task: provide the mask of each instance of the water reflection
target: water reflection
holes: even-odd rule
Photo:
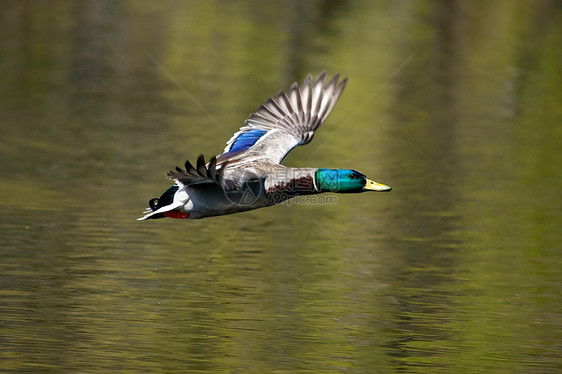
[[[13,1],[5,3],[1,26],[0,102],[2,167],[0,171],[2,255],[0,268],[2,368],[7,371],[64,370],[68,371],[133,370],[213,372],[328,371],[409,372],[556,371],[558,358],[560,203],[559,195],[561,71],[558,45],[562,43],[559,6],[554,1],[481,4],[458,2],[354,2],[338,6],[331,2],[262,6],[252,1],[135,3],[98,1],[37,3]],[[185,160],[220,153],[227,139],[258,104],[291,81],[324,69],[350,76],[350,84],[334,112],[310,145],[294,150],[285,162],[293,166],[353,167],[395,187],[385,196],[338,196],[338,204],[281,206],[196,222],[162,220],[141,225],[135,220],[152,191],[167,187],[163,171]]]

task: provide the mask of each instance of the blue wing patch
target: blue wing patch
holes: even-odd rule
[[[230,148],[228,152],[239,152],[244,151],[248,149],[256,143],[263,135],[267,133],[267,130],[255,129],[250,130],[250,131],[240,134],[233,143]]]
[[[248,131],[240,134],[239,134],[233,142],[226,152],[218,156],[219,159],[222,159],[234,156],[234,155],[242,153],[251,147],[264,135],[268,132],[268,130],[256,129],[252,129]]]
[[[262,136],[268,132],[267,130],[255,129],[239,134],[237,137],[228,149],[229,150],[220,156],[225,157],[230,156],[234,154],[238,154],[245,151],[254,145]]]

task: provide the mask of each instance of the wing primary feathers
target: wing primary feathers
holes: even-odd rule
[[[324,71],[311,85],[311,102],[310,113],[311,119],[315,117],[317,118],[318,113],[320,109],[321,103],[322,102],[321,97],[323,90],[323,82],[326,76]],[[316,127],[316,120],[310,122]]]
[[[333,90],[332,94],[333,100],[329,101],[327,108],[324,114],[321,118],[323,122],[327,117],[335,105],[337,101],[337,100],[343,91],[348,81],[348,78],[344,78]]]
[[[273,113],[273,112],[269,107],[268,102],[267,102],[258,109],[264,109],[267,113],[268,114],[276,120],[279,120],[280,118],[277,114]],[[252,118],[252,116],[249,117]],[[270,98],[269,100],[271,100]],[[257,112],[256,114],[258,114]]]
[[[294,85],[294,87],[292,91],[294,98],[295,101],[297,105],[297,113],[299,117],[299,120],[302,121],[304,120],[303,116],[302,116],[304,112],[303,107],[301,92],[297,85]]]
[[[216,165],[217,159],[216,161],[216,156],[214,156],[209,163],[209,165],[207,169],[207,177],[213,179],[215,178],[216,174]]]
[[[267,122],[273,120],[271,119],[275,120],[279,119],[278,117],[268,116],[269,112],[267,110],[266,113],[254,113],[247,119],[251,120],[255,120],[255,119]]]
[[[282,91],[280,91],[275,95],[274,100],[274,102],[279,106],[282,111],[283,114],[290,112],[290,108],[288,107],[286,102],[283,97],[286,94]]]
[[[200,155],[197,160],[197,170],[198,174],[202,176],[206,176],[207,169],[206,171],[204,156],[202,155]]]
[[[310,123],[311,114],[312,110],[312,76],[309,74],[306,78],[304,83],[303,86],[303,92],[305,95],[305,103],[306,106],[305,111],[305,123]]]
[[[288,98],[289,101],[293,103],[293,111],[295,111],[298,113],[302,112],[302,105],[300,99],[300,93],[297,82],[294,82],[289,89],[287,94]]]
[[[270,99],[267,102],[267,104],[271,104],[283,118],[286,113],[285,112],[277,102],[276,100]]]
[[[250,115],[238,132],[228,141],[225,149],[218,159],[220,164],[228,160],[235,161],[235,165],[241,165],[247,162],[261,160],[269,162],[280,163],[289,151],[298,145],[305,145],[312,139],[315,132],[328,116],[334,107],[347,83],[347,78],[341,79],[340,75],[336,74],[329,78],[326,71],[322,71],[318,76],[314,77],[309,73],[300,85],[296,82],[291,84],[288,90],[279,92],[271,98],[267,99],[256,111]],[[256,131],[261,131],[265,132],[258,137]],[[218,174],[220,170],[216,168]]]
[[[197,168],[194,168],[192,164],[188,161],[185,162],[186,171],[176,166],[175,171],[169,171],[166,173],[167,177],[187,186],[204,183],[219,183],[219,184],[225,169],[226,163],[223,163],[217,172],[217,157],[212,157],[208,165],[205,165],[204,156],[200,155],[197,160]]]
[[[323,70],[319,75],[316,80],[316,82],[321,82],[319,81],[325,82],[327,75],[327,71],[325,70]]]
[[[329,111],[331,104],[334,100],[332,100],[335,87],[337,82],[339,78],[339,74],[335,74],[324,88],[326,98],[322,100],[319,100],[321,108],[318,114],[318,117],[322,122]]]
[[[291,114],[295,112],[288,97],[287,96],[284,92],[281,92],[280,97],[282,100],[281,102],[283,103],[286,109],[286,113],[289,114]]]
[[[185,169],[188,174],[192,174],[193,170],[195,170],[193,166],[189,161],[190,160],[186,160],[185,165]]]

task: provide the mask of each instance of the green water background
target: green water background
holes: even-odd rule
[[[437,373],[560,373],[562,173],[562,8],[559,1],[249,1],[3,1],[0,7],[0,208],[0,368],[5,372],[135,372],[291,373],[300,372]],[[351,81],[331,116],[308,146],[296,149],[284,160],[285,165],[359,169],[375,181],[393,186],[392,193],[337,195],[337,200],[285,205],[201,221],[165,220],[136,222],[148,201],[169,186],[163,172],[190,159],[218,154],[249,113],[277,91],[323,70],[348,76]]]

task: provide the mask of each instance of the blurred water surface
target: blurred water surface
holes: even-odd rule
[[[462,1],[292,1],[266,5],[257,1],[92,1],[3,1],[0,19],[0,153],[0,235],[0,365],[3,372],[264,372],[551,373],[560,371],[562,174],[562,8],[557,1],[474,2]],[[350,77],[350,82],[335,110],[310,145],[292,151],[285,165],[354,168],[394,188],[390,194],[337,195],[337,202],[284,205],[241,214],[196,221],[170,220],[136,222],[148,200],[169,187],[163,172],[187,159],[218,154],[249,113],[279,90],[322,69]]]

